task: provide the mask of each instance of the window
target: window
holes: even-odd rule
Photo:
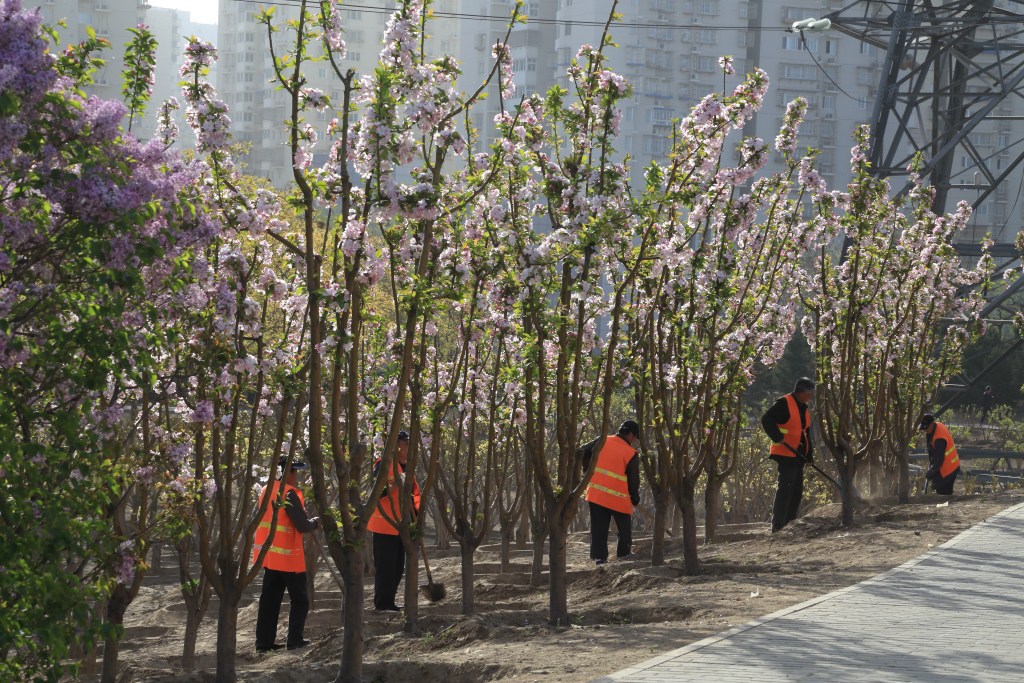
[[[737,47],[744,48],[748,46],[747,39],[747,32],[743,31],[738,31],[736,35],[737,35]]]
[[[359,51],[347,51],[347,58],[353,61],[357,61],[357,62],[361,60],[361,55]]]
[[[700,15],[718,15],[718,9],[716,0],[698,0],[696,8],[696,13]]]
[[[564,25],[563,30],[563,35],[566,36],[571,35],[572,31],[572,23],[567,21]]]
[[[798,21],[803,19],[816,18],[818,14],[817,10],[802,8],[794,8],[790,7],[785,9],[785,19],[787,23]]]
[[[838,44],[836,40],[826,39],[824,42],[824,54],[831,56],[836,56],[838,48]]]
[[[344,12],[348,19],[353,20],[358,20],[362,18],[362,11],[358,10],[345,10]]]
[[[717,31],[712,29],[700,29],[697,34],[697,42],[699,43],[712,45],[717,44]]]
[[[870,85],[876,83],[877,81],[874,70],[869,68],[859,67],[858,66],[856,78],[859,85]]]
[[[360,29],[356,30],[351,30],[347,32],[347,42],[355,44],[361,43],[365,41],[365,32]]]
[[[783,35],[782,50],[797,51],[802,49],[800,42],[800,37],[796,35]]]
[[[534,2],[528,2],[525,4],[524,11],[527,17],[531,17],[535,18],[539,16],[539,8],[537,2],[533,1]]]
[[[650,116],[653,123],[669,123],[673,118],[673,110],[665,107],[654,107],[650,112]]]
[[[815,80],[817,77],[817,70],[814,66],[808,65],[795,65],[790,64],[783,65],[782,76],[785,78],[797,80]]]
[[[739,18],[744,19],[748,19],[749,10],[749,6],[747,2],[740,2],[738,9],[738,14]]]
[[[876,57],[878,50],[875,46],[862,42],[858,45],[860,45],[860,54],[870,57]]]
[[[822,108],[829,110],[835,110],[835,95],[823,95],[822,100]]]
[[[698,66],[697,70],[703,72],[714,72],[717,68],[717,58],[710,56],[700,56],[698,62]]]
[[[626,48],[626,63],[630,65],[640,65],[644,64],[644,51],[643,47],[631,46]]]
[[[977,146],[983,146],[987,147],[992,145],[993,137],[992,133],[975,133],[969,136],[972,143]]]
[[[670,148],[671,141],[666,138],[658,136],[645,136],[643,148],[644,153],[654,156],[660,156],[666,154]]]
[[[861,96],[857,98],[857,108],[860,110],[867,110],[867,100],[865,96]]]

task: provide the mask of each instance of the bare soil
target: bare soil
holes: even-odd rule
[[[802,601],[863,580],[905,562],[1023,499],[1020,490],[941,499],[933,495],[918,497],[903,507],[892,501],[860,503],[855,527],[842,528],[837,504],[818,507],[773,536],[765,525],[723,526],[721,541],[701,547],[702,575],[684,576],[678,544],[672,543],[667,566],[650,567],[650,537],[636,540],[637,557],[597,567],[589,560],[586,534],[574,534],[569,545],[569,597],[574,626],[557,629],[546,625],[547,589],[529,586],[529,549],[514,551],[512,573],[499,574],[498,544],[485,546],[477,552],[476,616],[460,616],[459,558],[452,553],[430,553],[435,580],[445,582],[448,594],[444,602],[421,604],[418,635],[404,634],[402,615],[375,613],[371,606],[372,578],[367,580],[366,681],[383,682],[586,681]],[[128,611],[121,657],[121,681],[212,681],[215,664],[215,602],[201,629],[198,646],[200,672],[184,674],[179,667],[184,620],[179,590],[172,572],[165,570],[152,577]],[[314,683],[332,681],[337,674],[341,642],[341,596],[328,573],[318,575],[316,602],[307,622],[306,635],[314,644],[303,652],[256,654],[252,645],[259,585],[253,587],[239,618],[238,679],[249,682]],[[284,604],[279,634],[285,634],[288,604]]]

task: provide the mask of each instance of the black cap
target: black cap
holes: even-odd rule
[[[293,460],[291,464],[291,470],[303,470],[307,469],[307,463],[297,460]],[[287,456],[282,456],[279,460],[278,466],[282,470],[286,465],[288,460]]]
[[[398,435],[398,441],[409,441],[410,437],[407,431],[403,430],[401,430]]]
[[[927,430],[930,425],[935,422],[935,417],[931,414],[924,414],[920,422],[918,429],[922,431]]]
[[[618,432],[619,435],[632,434],[639,437],[640,433],[640,428],[637,422],[628,418],[620,425]]]

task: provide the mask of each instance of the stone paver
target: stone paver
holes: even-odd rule
[[[601,679],[594,683],[706,681],[716,683],[768,683],[778,681],[877,682],[994,682],[1019,683],[1024,681],[1024,503],[1013,507],[968,530],[926,554],[867,581],[827,594],[634,666]]]

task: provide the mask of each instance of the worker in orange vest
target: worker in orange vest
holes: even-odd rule
[[[640,439],[639,425],[634,420],[625,420],[616,435],[608,436],[597,457],[597,461],[593,476],[586,492],[590,512],[591,530],[590,557],[599,565],[606,564],[608,556],[608,537],[611,519],[615,519],[618,534],[617,557],[624,558],[630,556],[632,547],[631,518],[634,506],[639,503],[640,465],[636,447]],[[587,471],[598,439],[583,447],[583,470]]]
[[[387,481],[377,506],[369,519],[367,527],[372,533],[372,545],[375,570],[374,593],[374,606],[379,611],[400,611],[403,607],[396,604],[397,591],[405,570],[405,550],[396,525],[401,521],[403,512],[400,502],[400,497],[405,489],[405,476],[410,434],[403,430],[398,435],[397,449]],[[414,479],[412,493],[413,517],[420,510],[420,491],[417,483]],[[382,458],[377,458],[373,465],[372,474],[375,479],[378,474],[382,463]]]
[[[778,399],[761,418],[762,428],[772,441],[769,458],[778,464],[777,490],[774,498],[772,520],[772,533],[776,532],[797,517],[803,493],[804,464],[813,462],[813,447],[810,436],[811,413],[808,406],[813,397],[815,385],[813,381],[805,377],[797,380],[793,392]]]
[[[305,462],[293,461],[286,474],[262,488],[259,499],[261,508],[266,496],[271,496],[255,534],[253,564],[257,564],[261,550],[269,540],[270,544],[262,563],[264,570],[256,627],[256,651],[266,652],[282,648],[276,641],[278,618],[285,589],[289,593],[290,605],[287,650],[303,648],[311,643],[304,638],[304,625],[309,607],[306,567],[302,535],[319,527],[319,517],[308,517],[304,507],[304,497],[298,486],[298,471],[307,469]],[[287,457],[281,457],[277,467],[283,472],[287,464]],[[280,490],[284,485],[284,500],[281,506]],[[272,539],[269,532],[276,522],[276,527]]]
[[[919,425],[919,430],[924,431],[927,439],[930,465],[925,475],[926,479],[932,482],[933,490],[939,495],[952,495],[955,481],[960,470],[960,460],[951,434],[947,426],[936,420],[932,414],[924,414]]]

